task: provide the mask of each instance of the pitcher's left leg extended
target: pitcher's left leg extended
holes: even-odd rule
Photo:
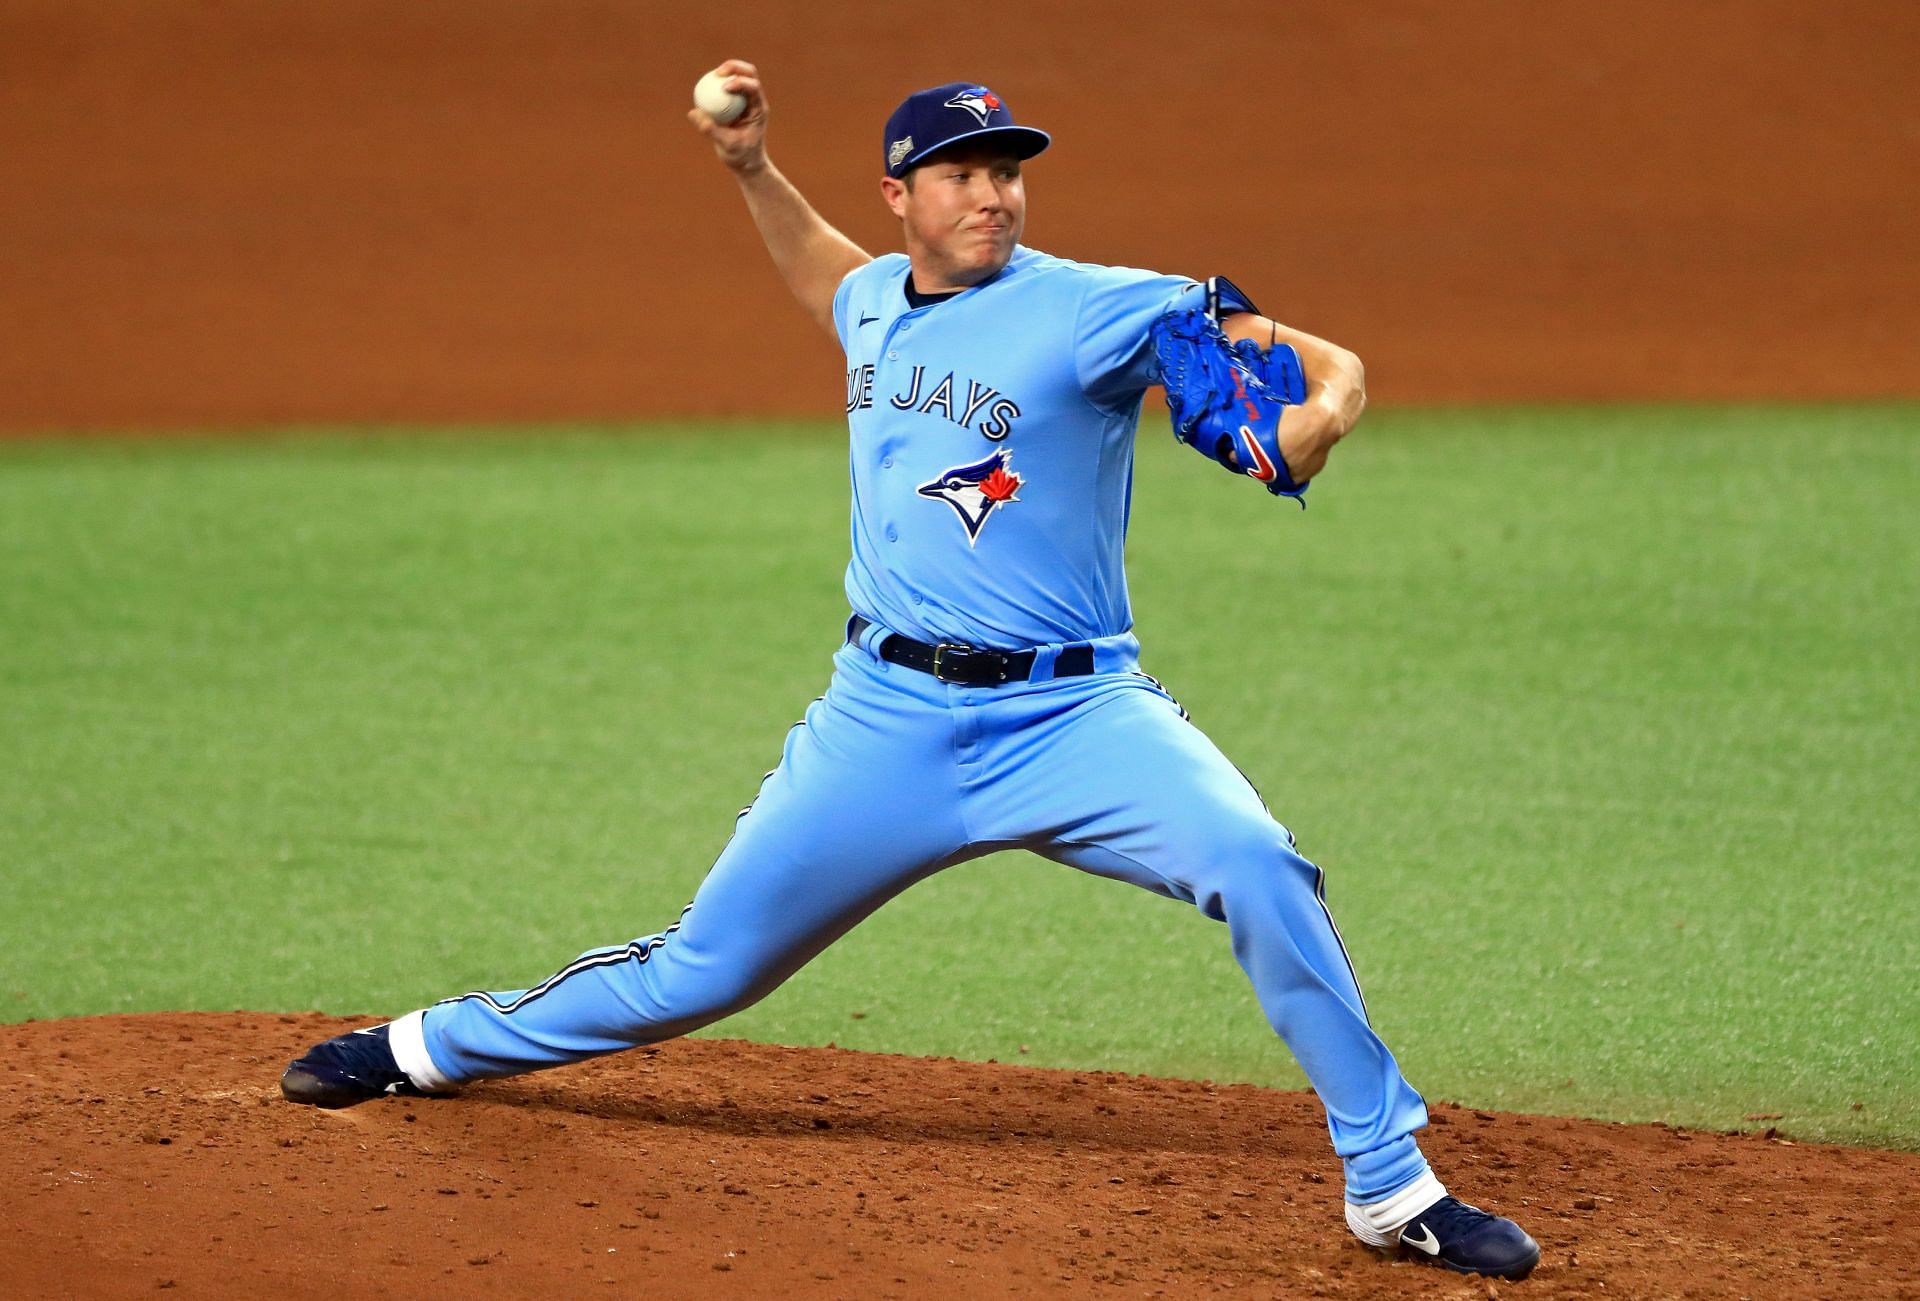
[[[1007,734],[1026,711],[1021,745],[998,758],[964,796],[969,810],[991,810],[994,837],[1018,840],[1056,860],[1186,901],[1228,927],[1233,954],[1248,976],[1269,1023],[1293,1052],[1326,1108],[1335,1151],[1344,1159],[1349,1199],[1373,1202],[1429,1173],[1413,1135],[1428,1122],[1423,1100],[1405,1081],[1393,1056],[1371,1027],[1351,962],[1325,903],[1323,872],[1296,851],[1289,831],[1274,820],[1251,785],[1150,678],[1111,676],[1005,696],[986,704],[988,731]],[[1031,729],[1037,722],[1047,733],[1037,741]]]

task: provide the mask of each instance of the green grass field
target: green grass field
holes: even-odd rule
[[[1729,1127],[1760,1111],[1802,1136],[1920,1147],[1920,406],[1685,408],[1375,413],[1301,512],[1227,478],[1156,431],[1143,437],[1130,554],[1146,666],[1169,685],[1320,862],[1379,1027],[1428,1096],[1524,1110]],[[449,992],[525,985],[586,948],[658,929],[690,896],[805,704],[821,690],[844,615],[845,453],[836,427],[724,427],[14,444],[0,456],[0,1020],[179,1007],[397,1013]],[[1298,1085],[1215,926],[1189,909],[1024,856],[1000,855],[915,888],[718,1035]]]

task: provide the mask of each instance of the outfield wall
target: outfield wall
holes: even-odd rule
[[[682,116],[694,77],[730,53],[760,61],[773,98],[773,155],[829,218],[871,249],[896,238],[877,196],[881,122],[905,89],[963,76],[984,77],[1057,144],[1030,168],[1029,243],[1071,256],[1237,278],[1274,314],[1358,348],[1378,402],[1920,395],[1920,110],[1901,82],[1920,62],[1920,8],[1907,0],[1569,3],[1301,0],[1235,9],[1073,2],[1008,9],[774,2],[720,12],[664,3],[331,0],[323,5],[0,0],[0,429],[248,427],[294,421],[509,421],[721,413],[835,414],[842,400],[838,351],[787,302],[727,179]]]

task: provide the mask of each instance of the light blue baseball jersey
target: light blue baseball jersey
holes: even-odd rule
[[[1134,437],[1144,392],[1157,378],[1148,326],[1198,285],[1189,278],[1074,262],[1020,247],[1000,274],[952,298],[914,310],[903,293],[910,263],[905,254],[887,254],[851,272],[838,287],[832,309],[847,359],[846,405],[851,438],[852,550],[845,590],[855,611],[918,640],[1010,648],[1093,639],[1127,632],[1133,626],[1122,561],[1131,485]]]

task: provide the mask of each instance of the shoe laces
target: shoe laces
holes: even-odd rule
[[[1416,1218],[1410,1223],[1428,1226],[1442,1241],[1456,1239],[1498,1218],[1491,1214],[1451,1196],[1446,1196]]]

